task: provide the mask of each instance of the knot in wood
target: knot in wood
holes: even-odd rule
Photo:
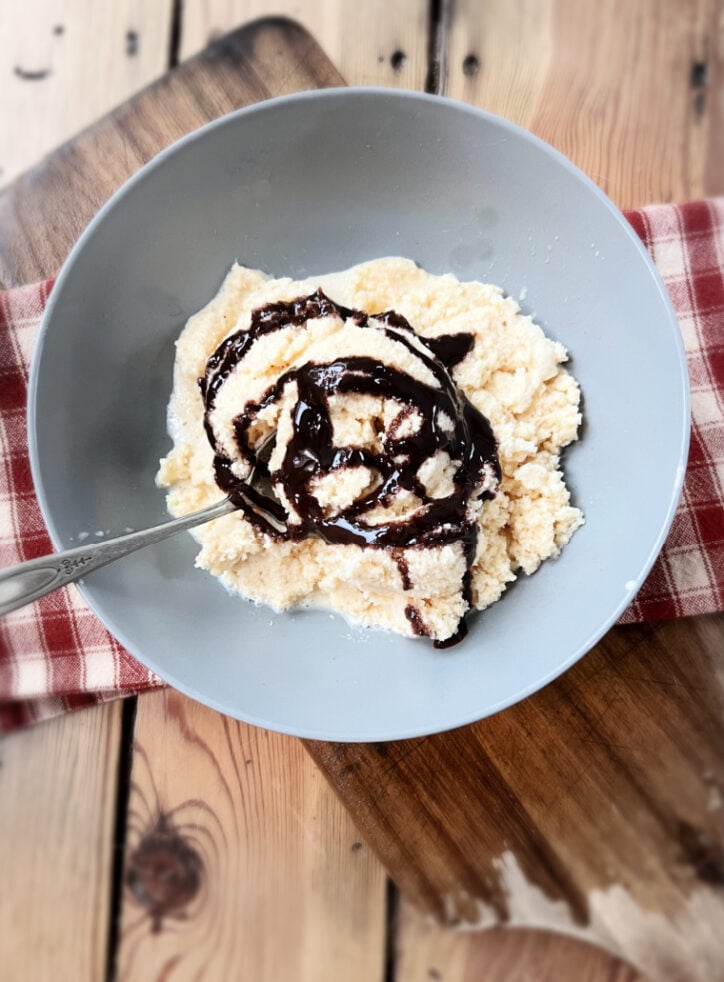
[[[126,878],[127,884],[139,902],[147,908],[153,919],[155,930],[160,930],[162,919],[171,915],[177,916],[195,897],[200,887],[203,875],[203,862],[195,848],[167,823],[165,817],[161,814],[154,829],[143,838],[131,857]]]

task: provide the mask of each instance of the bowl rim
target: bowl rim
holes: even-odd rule
[[[642,259],[662,302],[662,319],[665,311],[668,329],[677,354],[683,407],[675,476],[669,495],[666,517],[642,567],[626,595],[574,651],[554,669],[518,688],[515,693],[473,714],[436,722],[433,726],[346,735],[317,728],[286,725],[249,714],[240,715],[233,704],[208,697],[195,688],[168,676],[167,667],[159,668],[154,659],[127,638],[122,626],[104,612],[90,585],[76,584],[88,606],[120,644],[140,663],[186,695],[222,713],[251,724],[301,738],[342,742],[372,742],[415,738],[465,726],[495,714],[523,700],[548,685],[580,660],[610,629],[633,600],[655,562],[669,533],[682,491],[689,448],[691,427],[690,381],[682,333],[664,283],[647,250],[619,208],[577,165],[547,142],[517,124],[481,108],[445,96],[381,86],[340,86],[282,95],[234,110],[182,136],[145,163],[107,199],[80,235],[62,265],[46,305],[31,358],[27,400],[27,431],[31,472],[41,513],[55,549],[67,548],[54,521],[51,500],[44,478],[37,442],[37,399],[48,330],[76,262],[98,227],[130,191],[174,155],[218,128],[236,125],[237,121],[284,105],[310,102],[369,99],[385,102],[397,100],[423,106],[442,106],[494,125],[542,151],[585,186],[609,212]]]

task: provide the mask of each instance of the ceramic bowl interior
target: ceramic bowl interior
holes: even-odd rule
[[[688,439],[688,389],[680,333],[661,282],[634,232],[602,193],[565,158],[523,130],[474,108],[422,94],[351,88],[276,99],[226,117],[185,138],[146,166],[109,201],[76,246],[52,294],[33,368],[30,404],[30,439],[33,470],[43,511],[57,548],[77,544],[79,532],[135,530],[166,519],[164,496],[153,483],[158,460],[168,449],[166,407],[171,387],[174,343],[188,316],[213,296],[232,261],[295,277],[331,271],[374,257],[402,254],[431,271],[497,282],[571,352],[571,367],[583,390],[585,419],[581,440],[564,457],[567,480],[587,520],[560,557],[515,584],[498,604],[471,619],[468,641],[448,651],[381,632],[352,629],[341,617],[308,609],[282,615],[229,595],[210,575],[193,567],[197,545],[186,533],[89,576],[81,589],[102,620],[133,654],[179,689],[232,716],[288,733],[333,740],[384,740],[434,732],[481,718],[532,693],[580,658],[613,623],[642,581],[665,537],[680,490]]]

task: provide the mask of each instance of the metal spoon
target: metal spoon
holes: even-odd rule
[[[0,616],[7,614],[128,554],[149,545],[163,540],[180,531],[189,529],[235,511],[238,506],[227,498],[213,505],[192,514],[143,530],[134,532],[101,542],[89,544],[25,562],[0,572]],[[261,478],[258,465],[270,456],[274,434],[270,434],[257,450],[257,463],[246,482],[250,486],[258,485]],[[280,531],[286,531],[286,527],[264,511],[264,518]],[[258,510],[258,506],[250,500],[249,505]]]

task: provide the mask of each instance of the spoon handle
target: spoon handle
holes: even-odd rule
[[[134,532],[108,540],[81,546],[58,553],[40,557],[0,571],[0,617],[36,600],[62,586],[66,585],[111,562],[143,547],[163,540],[179,531],[191,528],[234,511],[236,507],[227,498],[202,510],[145,530]]]

